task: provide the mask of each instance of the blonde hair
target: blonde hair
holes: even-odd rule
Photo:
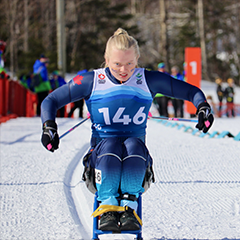
[[[110,55],[111,48],[114,46],[115,47],[119,50],[127,50],[133,47],[137,58],[140,57],[140,53],[138,43],[136,39],[129,35],[127,31],[121,28],[118,28],[114,33],[108,40],[106,46],[105,53],[104,55],[105,59],[109,59]],[[107,65],[105,62],[105,67],[107,67]]]
[[[229,83],[233,83],[235,81],[231,78],[228,78],[227,81]]]

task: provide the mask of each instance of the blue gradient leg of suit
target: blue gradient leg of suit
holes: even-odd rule
[[[116,138],[107,138],[100,142],[94,150],[91,157],[91,164],[95,169],[95,177],[96,185],[98,192],[98,201],[101,201],[102,206],[103,204],[111,205],[118,205],[118,201],[115,198],[119,196],[118,189],[119,191],[119,184],[121,179],[122,159],[121,161],[122,155],[122,145],[120,141]],[[98,174],[100,178],[98,180]]]
[[[142,186],[145,174],[148,164],[149,154],[147,149],[144,143],[138,138],[128,138],[124,143],[124,148],[122,164],[121,185],[120,189],[121,189],[122,194],[126,193],[134,195],[138,198],[140,193],[144,192],[144,188]],[[128,206],[136,211],[138,206],[137,201],[121,200],[120,206]]]
[[[96,185],[98,192],[98,201],[101,201],[101,205],[105,204],[112,205],[118,205],[118,201],[116,199],[119,195],[119,186],[122,193],[127,193],[132,194],[138,197],[140,192],[144,191],[142,185],[149,159],[150,159],[148,151],[144,143],[140,139],[136,138],[129,138],[122,143],[119,139],[115,138],[106,138],[97,145],[93,152],[91,156],[91,166],[95,169],[95,173]],[[128,206],[136,210],[137,208],[137,202],[126,200],[121,200],[121,206]]]

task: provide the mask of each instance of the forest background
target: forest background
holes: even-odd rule
[[[72,73],[85,69],[100,68],[104,60],[103,56],[107,39],[111,36],[118,27],[122,27],[138,40],[141,52],[140,66],[156,70],[158,62],[165,62],[168,71],[176,64],[182,72],[186,47],[201,47],[202,55],[202,79],[214,81],[218,76],[225,81],[230,77],[235,80],[235,84],[240,85],[240,0],[234,0],[114,0],[64,0],[64,12],[66,43],[66,71]],[[61,0],[0,0],[0,40],[6,41],[6,49],[4,54],[5,62],[5,68],[19,76],[30,72],[36,59],[43,53],[50,59],[49,71],[57,70],[58,66],[57,59],[57,35],[56,2]]]

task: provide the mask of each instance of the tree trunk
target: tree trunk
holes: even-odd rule
[[[71,54],[71,59],[70,66],[71,68],[75,68],[74,67],[76,63],[76,54],[78,47],[81,35],[80,24],[81,26],[81,8],[80,4],[75,3],[75,11],[71,14],[75,14],[76,15],[76,19],[78,19],[78,23],[76,24],[75,24],[74,28],[75,32],[74,33],[75,39],[74,41],[72,50],[70,56]]]
[[[28,33],[29,21],[28,4],[28,0],[24,0],[24,38],[23,42],[24,40],[23,46],[24,52],[28,52],[29,47],[28,42]]]
[[[64,0],[57,0],[56,8],[57,22],[57,36],[58,54],[58,68],[62,76],[65,77],[66,69],[66,48],[65,29],[64,4],[65,4]]]
[[[163,61],[165,62],[166,68],[169,72],[169,65],[168,52],[167,35],[167,17],[165,4],[165,0],[159,0],[160,12],[160,39],[159,48],[159,52],[162,57]]]
[[[17,6],[17,0],[13,0],[11,1],[7,1],[8,10],[9,9],[11,9],[7,12],[10,13],[6,16],[8,16],[7,22],[8,21],[10,28],[10,38],[9,42],[10,48],[10,67],[11,77],[13,78],[15,75],[15,70],[16,72],[15,65],[16,65],[15,58],[15,49],[17,49],[15,41],[16,37],[15,35],[15,31],[14,26],[15,28],[16,14],[17,14],[16,10]]]
[[[240,31],[239,33],[240,29],[240,5],[239,0],[236,0],[236,29],[235,34],[236,32],[236,43],[237,59],[236,63],[238,72],[238,84],[240,87]]]
[[[199,25],[200,39],[200,43],[202,58],[202,68],[203,76],[205,80],[210,80],[207,71],[207,63],[206,46],[205,41],[204,24],[203,6],[203,0],[198,0],[198,9]]]
[[[136,13],[136,0],[131,0],[131,14],[135,15]]]

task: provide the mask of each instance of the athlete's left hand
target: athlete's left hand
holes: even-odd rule
[[[203,130],[203,133],[207,133],[207,132],[210,128],[212,125],[214,121],[214,118],[211,112],[211,108],[209,104],[206,102],[202,102],[204,103],[199,104],[196,114],[198,115],[198,124],[196,126],[199,130]]]

